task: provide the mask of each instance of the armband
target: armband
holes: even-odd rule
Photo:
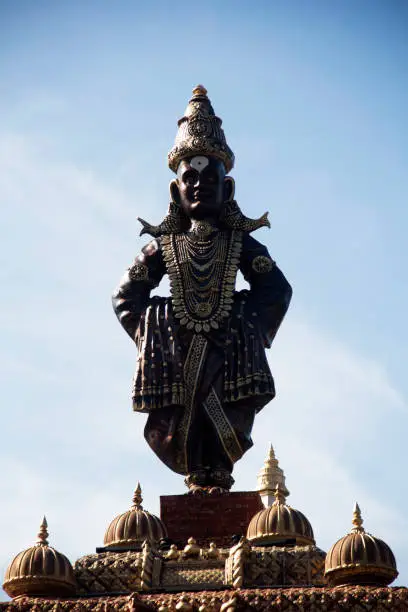
[[[128,270],[128,273],[131,280],[136,281],[144,281],[148,280],[148,267],[144,264],[139,262],[135,262]]]
[[[271,271],[276,264],[271,258],[266,256],[261,255],[254,258],[252,262],[252,268],[256,273],[261,274],[266,273]]]

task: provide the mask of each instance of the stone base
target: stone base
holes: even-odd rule
[[[326,582],[324,576],[325,552],[314,546],[277,547],[273,546],[262,547],[251,547],[247,542],[243,541],[231,549],[225,565],[225,585],[248,587],[317,586],[325,586]]]
[[[234,492],[221,495],[205,495],[201,496],[188,494],[181,495],[165,496],[160,497],[161,510],[160,515],[167,529],[169,538],[175,542],[179,548],[185,545],[189,537],[194,537],[200,547],[208,546],[210,542],[215,542],[218,547],[232,546],[232,536],[236,535],[240,536],[245,535],[250,521],[255,514],[264,508],[258,492],[249,492]]]
[[[78,587],[78,594],[82,596],[88,595],[110,595],[116,593],[126,593],[150,591],[175,591],[213,589],[225,588],[225,566],[229,553],[229,549],[218,549],[214,550],[200,549],[199,553],[193,558],[186,557],[182,551],[177,551],[176,558],[168,559],[166,553],[144,546],[142,551],[105,552],[85,556],[77,560],[74,566],[74,572]]]
[[[291,547],[252,547],[243,537],[240,542],[231,548],[209,549],[198,548],[192,558],[182,550],[160,551],[151,547],[146,543],[141,551],[107,552],[85,556],[77,560],[74,566],[74,571],[80,595],[111,595],[115,593],[188,591],[199,590],[258,587],[293,586],[322,586],[326,583],[323,578],[325,553],[315,546]]]

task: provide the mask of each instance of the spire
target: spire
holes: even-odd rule
[[[140,482],[138,482],[137,487],[134,493],[132,502],[133,500],[132,508],[140,509],[141,510],[143,509],[141,504],[143,500],[141,493],[142,493],[141,489]]]
[[[282,494],[286,497],[290,494],[285,484],[285,478],[283,470],[279,467],[279,463],[276,457],[272,444],[270,444],[269,452],[258,475],[258,484],[257,489],[260,494],[265,507],[270,506],[274,500],[274,492],[279,483]]]
[[[46,546],[48,545],[48,541],[47,539],[49,534],[47,530],[48,525],[47,522],[45,515],[42,522],[40,526],[39,532],[37,536],[37,544],[40,545]]]
[[[353,517],[352,521],[353,527],[352,532],[357,533],[364,533],[363,522],[363,521],[360,508],[357,502],[356,501],[353,511]]]

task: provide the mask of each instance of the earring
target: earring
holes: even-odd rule
[[[138,217],[139,222],[143,225],[140,235],[147,234],[156,237],[172,233],[178,233],[184,230],[185,221],[183,213],[179,204],[174,199],[172,191],[172,186],[176,182],[172,180],[169,187],[170,189],[170,195],[171,199],[168,206],[168,210],[167,214],[163,220],[159,225],[155,226],[152,225]]]

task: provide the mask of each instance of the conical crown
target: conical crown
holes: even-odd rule
[[[178,122],[178,130],[174,145],[168,155],[168,165],[175,172],[183,159],[197,155],[206,155],[215,157],[223,162],[228,173],[234,165],[234,155],[227,144],[224,132],[221,127],[222,121],[215,114],[210,101],[207,95],[207,91],[201,84],[194,88],[192,97],[189,102],[184,115]]]

